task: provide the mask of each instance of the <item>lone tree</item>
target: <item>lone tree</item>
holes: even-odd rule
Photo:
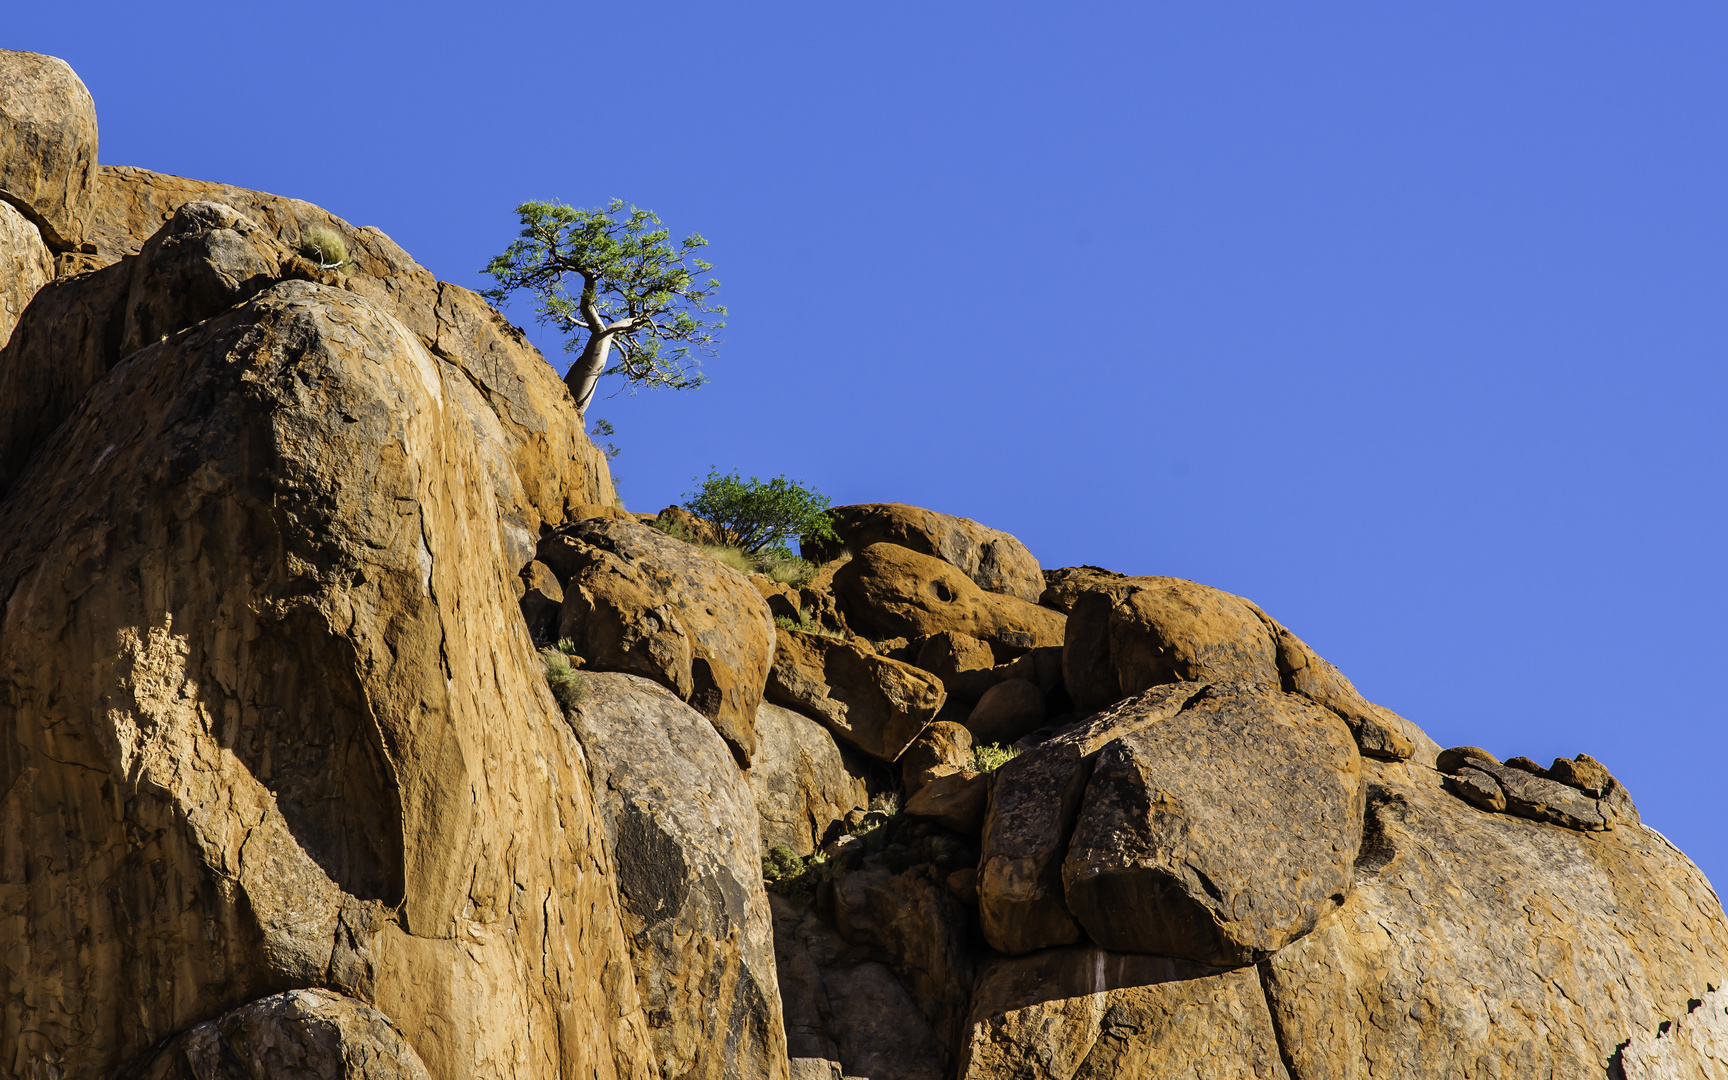
[[[499,284],[482,294],[501,307],[512,292],[524,288],[535,294],[537,320],[566,332],[565,350],[579,355],[564,378],[584,414],[602,375],[621,374],[627,388],[692,389],[704,383],[699,357],[714,355],[724,323],[709,318],[726,316],[726,308],[710,303],[720,282],[696,280],[713,267],[693,254],[708,242],[694,233],[675,245],[655,214],[613,199],[605,208],[588,209],[547,202],[527,202],[515,208],[523,227],[519,238],[484,268]],[[566,286],[579,278],[580,288],[574,296]]]

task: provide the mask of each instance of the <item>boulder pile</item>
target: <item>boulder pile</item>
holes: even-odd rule
[[[1629,792],[1587,753],[1550,764],[1437,745],[1250,601],[1191,581],[1082,566],[1045,570],[1016,538],[968,519],[890,502],[843,507],[801,585],[737,571],[704,551],[710,525],[675,508],[650,519],[624,512],[564,384],[524,337],[472,292],[436,280],[384,235],[290,198],[97,163],[94,103],[60,60],[0,50],[0,985],[0,1076],[1106,1080],[1146,1077],[1704,1077],[1728,1075],[1728,918],[1700,871],[1640,819]],[[298,253],[314,227],[342,236],[353,262],[333,269]]]

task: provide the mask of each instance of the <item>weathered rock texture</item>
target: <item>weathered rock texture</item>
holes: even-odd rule
[[[967,519],[896,503],[846,505],[831,512],[838,543],[807,545],[806,557],[822,562],[834,558],[844,549],[855,554],[876,543],[888,543],[943,560],[955,567],[985,591],[1007,595],[1036,604],[1046,587],[1038,562],[1019,540],[1008,534]]]
[[[84,84],[63,60],[34,53],[0,50],[0,198],[18,208],[37,227],[48,244],[58,250],[73,250],[84,241],[93,209],[98,137],[94,102]]]
[[[948,562],[889,543],[877,543],[866,547],[834,574],[834,589],[850,624],[883,637],[923,637],[946,632],[965,634],[989,643],[997,652],[997,659],[1008,659],[1035,647],[1062,644],[1065,619],[1060,613],[1014,597],[984,591]]]
[[[0,349],[4,348],[25,308],[40,289],[54,278],[54,260],[38,229],[9,204],[0,201]]]
[[[733,1077],[785,1077],[787,1053],[772,951],[772,923],[761,878],[756,809],[748,784],[710,722],[658,685],[629,674],[595,673],[586,676],[586,696],[568,715],[585,749],[625,912],[640,994],[661,1075],[697,1079]]]
[[[865,782],[825,727],[791,710],[764,701],[754,718],[759,747],[749,777],[754,797],[763,849],[783,844],[802,857],[812,854],[827,838],[832,826],[869,802]]]
[[[59,1062],[69,1076],[113,1072],[162,1038],[283,986],[327,987],[374,1005],[398,1026],[434,1075],[649,1075],[646,1032],[582,752],[545,689],[508,585],[497,507],[471,423],[454,405],[448,373],[388,312],[353,292],[296,280],[275,285],[236,308],[127,357],[81,400],[0,504],[0,734],[0,884],[11,947],[1,953],[10,1062]]]
[[[938,681],[921,669],[875,654],[849,641],[800,631],[781,630],[766,692],[768,699],[820,721],[838,737],[875,758],[889,762],[897,759],[940,711],[945,695]]]
[[[297,990],[261,999],[196,1026],[175,1037],[143,1067],[129,1074],[130,1080],[306,1080],[431,1080],[423,1063],[395,1025],[377,1009],[327,990]]]
[[[565,556],[568,572],[557,635],[570,638],[592,668],[627,672],[655,680],[708,717],[744,767],[748,767],[758,745],[753,723],[775,652],[776,630],[767,603],[744,575],[690,546],[634,521],[598,518],[579,522],[561,533],[574,543]]]

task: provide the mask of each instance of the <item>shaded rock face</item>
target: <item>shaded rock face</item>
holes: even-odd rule
[[[18,947],[4,953],[10,1061],[59,1063],[69,1076],[113,1073],[163,1038],[286,985],[325,987],[369,1003],[396,1024],[433,1074],[648,1075],[648,1040],[582,752],[544,687],[507,583],[498,520],[471,427],[453,406],[443,369],[391,315],[352,292],[294,280],[127,358],[89,391],[0,504],[0,792],[1,879]]]
[[[195,1026],[173,1039],[140,1068],[128,1074],[130,1080],[250,1080],[262,1076],[277,1080],[431,1080],[417,1053],[387,1016],[366,1004],[326,990],[296,990],[262,999]]]
[[[98,137],[94,102],[84,84],[63,60],[34,53],[0,50],[0,198],[18,208],[39,230],[48,245],[59,251],[74,250],[85,241],[94,207]]]
[[[686,544],[636,522],[602,518],[578,522],[560,534],[574,544],[555,560],[568,568],[557,636],[570,638],[592,667],[641,675],[662,684],[709,718],[743,767],[748,767],[757,747],[754,720],[775,651],[776,629],[767,603],[745,576]]]
[[[821,561],[833,559],[844,549],[856,554],[875,543],[887,543],[942,560],[958,569],[984,591],[1006,595],[1037,604],[1046,586],[1038,562],[1020,541],[1012,536],[970,520],[897,503],[847,505],[831,511],[838,543],[804,545],[806,558]]]
[[[993,1080],[1005,1076],[1033,1080],[1104,1080],[1166,1076],[1295,1079],[1286,1071],[1257,971],[1251,967],[1225,971],[1177,959],[1107,953],[1095,948],[1066,948],[992,961],[979,976],[960,1076],[966,1080]]]
[[[858,768],[848,763],[845,753],[823,726],[793,711],[764,701],[754,718],[759,747],[749,774],[763,850],[784,844],[800,856],[810,856],[826,839],[834,824],[868,803],[867,788]]]
[[[787,1053],[772,951],[772,924],[761,876],[756,807],[748,784],[712,724],[662,687],[630,674],[596,673],[586,676],[587,693],[568,716],[588,755],[588,765],[614,865],[637,974],[637,990],[648,1019],[656,1063],[664,1077],[785,1077]]]

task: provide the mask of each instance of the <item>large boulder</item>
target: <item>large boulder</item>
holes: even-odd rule
[[[991,946],[1007,954],[1078,942],[1082,932],[1066,905],[1061,869],[1097,753],[1115,739],[1174,716],[1202,691],[1203,684],[1184,683],[1156,688],[1068,728],[1036,748],[1007,762],[996,773],[984,827],[977,887],[982,928]]]
[[[981,972],[973,999],[960,1078],[964,1080],[1107,1080],[1177,1076],[1199,1080],[1295,1080],[1284,1068],[1278,1036],[1255,967],[1224,971],[1173,958],[1116,954],[1082,947],[1046,950],[1026,957],[996,958]]]
[[[911,665],[879,655],[850,641],[820,634],[781,629],[766,689],[767,699],[818,720],[840,738],[869,755],[883,761],[895,761],[937,715],[944,701],[944,690],[934,677]]]
[[[382,1013],[360,1001],[325,990],[294,990],[260,999],[186,1030],[128,1073],[131,1080],[295,1080],[431,1080],[425,1065],[397,1027]]]
[[[775,652],[776,631],[768,605],[745,576],[691,546],[634,521],[596,517],[566,527],[562,534],[572,542],[573,571],[565,583],[557,636],[570,639],[591,667],[621,671],[654,679],[707,716],[746,769],[757,749],[754,721]]]
[[[762,881],[756,810],[749,786],[712,724],[662,687],[633,675],[593,672],[585,676],[586,695],[567,715],[585,750],[635,960],[637,990],[649,1018],[656,1062],[663,1076],[705,1080],[744,1076],[771,1079],[785,1076],[787,1053],[774,965],[772,920]]]
[[[1008,534],[967,519],[897,503],[847,505],[831,511],[837,541],[803,543],[804,557],[817,561],[828,561],[847,551],[856,554],[877,543],[890,543],[946,562],[960,570],[982,590],[1037,603],[1045,588],[1044,577],[1037,561],[1019,540]]]
[[[849,764],[840,746],[826,728],[796,712],[765,701],[758,708],[754,725],[759,744],[749,773],[763,850],[782,844],[801,856],[809,856],[827,840],[830,827],[854,810],[868,806],[869,799],[861,769]]]
[[[9,204],[0,201],[0,351],[4,348],[24,310],[39,290],[53,280],[55,271],[53,254],[43,241],[39,229]]]
[[[1354,886],[1337,912],[1262,965],[1274,1014],[1295,1076],[1359,1080],[1420,1067],[1420,1076],[1599,1076],[1634,1075],[1633,1062],[1658,1032],[1686,1022],[1710,990],[1728,984],[1728,921],[1704,875],[1657,833],[1630,821],[1607,832],[1586,832],[1510,816],[1484,814],[1446,791],[1447,779],[1429,768],[1367,760],[1368,815]],[[1695,1062],[1685,1076],[1716,1075]]]
[[[1348,730],[1336,716],[1294,695],[1236,688],[1211,686],[1172,717],[1117,737],[1102,751],[1094,767],[1062,871],[1067,906],[1094,942],[1108,949],[1179,957],[1226,967],[1259,961],[1307,933],[1347,894],[1362,833],[1363,805],[1360,758]]]
[[[0,49],[0,198],[18,208],[40,229],[44,240],[57,251],[74,251],[85,241],[94,207],[97,161],[98,135],[94,103],[85,85],[63,60],[39,54]]]
[[[444,371],[390,313],[351,291],[293,280],[132,356],[84,394],[0,507],[0,830],[8,852],[0,867],[10,948],[0,951],[0,984],[7,986],[8,1065],[26,1074],[109,1075],[181,1030],[289,986],[329,989],[371,1004],[397,1026],[434,1076],[651,1076],[648,1032],[583,751],[546,687],[508,583],[494,502],[471,427],[454,407]]]
[[[969,635],[990,644],[998,660],[1008,660],[1035,647],[1062,645],[1065,620],[1062,614],[1015,597],[984,591],[967,576],[945,561],[891,543],[875,543],[862,549],[834,574],[834,590],[850,625],[881,637],[920,638],[947,632]]]

